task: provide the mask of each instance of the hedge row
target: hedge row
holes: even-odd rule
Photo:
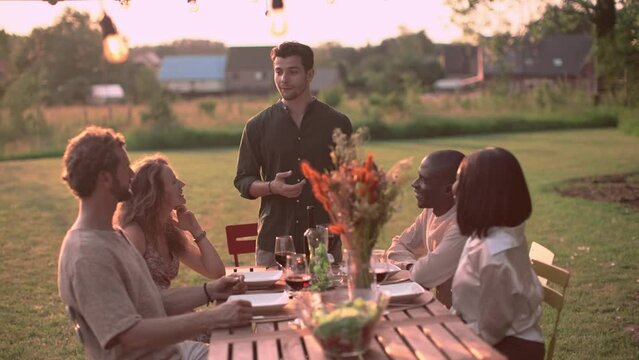
[[[363,121],[354,123],[354,127],[368,126],[372,140],[412,139],[474,134],[480,134],[585,128],[617,127],[619,120],[618,113],[599,110],[586,112],[578,115],[563,116],[554,114],[538,115],[511,115],[496,117],[435,117],[423,115],[414,116],[412,120],[399,124],[389,124],[378,121]],[[187,149],[238,146],[241,138],[241,131],[187,128],[182,126],[174,126],[163,128],[141,128],[125,133],[129,150]],[[34,152],[4,157],[0,156],[0,160],[51,157],[59,156],[63,153],[61,149]],[[619,125],[628,133],[638,133],[639,126],[635,116]]]

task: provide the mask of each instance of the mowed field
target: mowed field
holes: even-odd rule
[[[502,146],[512,151],[522,163],[533,197],[533,215],[527,226],[528,240],[540,242],[555,252],[555,263],[572,271],[572,277],[561,321],[555,359],[638,359],[639,351],[631,342],[625,327],[639,324],[639,211],[622,205],[559,196],[554,188],[565,181],[577,177],[639,171],[639,138],[626,136],[613,129],[456,137],[414,141],[376,142],[367,145],[367,150],[373,153],[380,164],[386,168],[399,159],[412,156],[414,174],[422,157],[430,151],[447,148],[457,149],[467,153],[485,146]],[[66,230],[73,223],[78,205],[60,179],[61,159],[0,162],[0,271],[0,359],[82,359],[82,350],[72,331],[57,293],[56,275],[59,246]],[[235,173],[237,148],[211,150],[166,152],[181,179],[187,183],[185,191],[189,207],[195,212],[228,265],[231,259],[226,252],[224,229],[225,224],[256,221],[259,202],[241,199],[231,183]],[[418,213],[412,193],[408,187],[402,199],[403,208],[385,228],[378,247],[387,247],[392,236],[411,223]],[[183,267],[175,285],[197,285],[205,281],[202,277]],[[541,325],[548,330],[552,321],[550,309]],[[146,154],[130,153],[133,161]],[[242,262],[251,263],[251,257],[245,255]]]

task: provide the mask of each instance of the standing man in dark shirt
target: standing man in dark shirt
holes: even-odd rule
[[[312,194],[310,187],[301,173],[300,164],[305,159],[315,168],[321,171],[334,168],[330,158],[333,130],[338,127],[349,136],[352,132],[352,126],[348,117],[313,97],[310,92],[310,84],[314,75],[314,54],[309,46],[295,42],[285,42],[271,49],[274,72],[274,82],[281,96],[279,101],[250,119],[245,126],[240,145],[236,177],[233,183],[243,197],[250,199],[261,198],[256,256],[257,265],[274,266],[274,250],[275,236],[292,234],[298,254],[305,251],[303,234],[308,225],[306,210],[307,205],[314,205],[317,223],[329,223],[328,215]],[[332,249],[337,259],[341,258],[339,243]]]

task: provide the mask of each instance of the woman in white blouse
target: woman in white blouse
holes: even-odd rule
[[[453,186],[457,207],[457,221],[462,234],[469,236],[461,256],[454,278],[452,288],[454,309],[477,334],[511,359],[544,359],[544,341],[539,325],[543,295],[542,288],[531,266],[524,231],[524,222],[530,217],[532,210],[531,199],[522,170],[516,158],[507,150],[500,148],[486,148],[473,153],[465,158],[458,169],[457,180]]]

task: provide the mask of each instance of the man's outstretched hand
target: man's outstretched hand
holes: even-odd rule
[[[290,171],[277,173],[274,180],[271,183],[270,187],[273,194],[280,195],[289,198],[296,198],[301,194],[303,187],[306,182],[306,178],[296,184],[292,185],[286,184],[285,179],[292,175],[292,171],[288,170]]]

